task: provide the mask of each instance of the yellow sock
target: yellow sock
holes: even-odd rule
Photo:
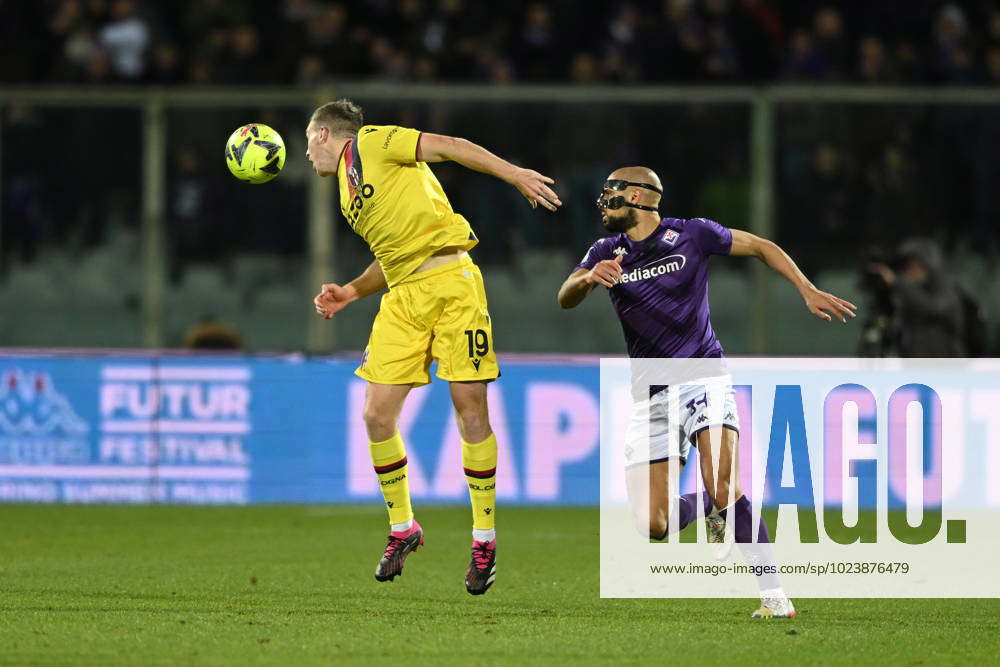
[[[405,523],[413,518],[407,475],[408,468],[404,442],[398,432],[390,438],[382,442],[369,442],[370,452],[372,460],[388,510],[390,524]]]
[[[483,442],[471,444],[462,440],[462,457],[464,470],[469,488],[473,514],[473,528],[477,530],[491,530],[495,528],[496,472],[498,449],[495,436],[491,433]]]

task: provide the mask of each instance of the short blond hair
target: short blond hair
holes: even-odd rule
[[[311,116],[311,121],[328,127],[332,134],[355,134],[364,125],[364,118],[362,109],[352,101],[346,98],[333,101],[318,107]]]

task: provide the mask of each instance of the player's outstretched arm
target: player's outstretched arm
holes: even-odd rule
[[[623,255],[618,255],[612,260],[602,260],[589,270],[582,268],[575,271],[564,282],[560,288],[557,299],[561,307],[565,309],[573,308],[583,301],[596,285],[600,284],[610,288],[619,283],[622,277],[621,264]]]
[[[481,146],[464,139],[428,133],[422,133],[417,144],[416,159],[423,162],[438,162],[449,160],[456,162],[470,169],[489,174],[514,186],[528,201],[533,208],[540,204],[552,212],[562,203],[558,196],[547,184],[553,184],[554,180],[535,171],[518,167],[495,155]]]
[[[794,285],[802,295],[808,309],[819,318],[831,321],[833,316],[846,323],[846,317],[854,317],[857,306],[845,300],[820,290],[804,275],[791,258],[775,243],[747,232],[733,229],[732,234],[732,246],[729,254],[737,256],[755,256]]]
[[[362,274],[344,286],[333,283],[322,285],[321,292],[313,299],[317,314],[328,319],[354,301],[386,288],[387,282],[380,264],[377,260],[371,263]]]

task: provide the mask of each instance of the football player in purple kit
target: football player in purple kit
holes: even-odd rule
[[[724,352],[711,325],[708,298],[708,257],[714,254],[756,257],[796,286],[811,313],[824,320],[853,318],[857,306],[815,287],[781,248],[769,240],[704,219],[661,218],[658,209],[663,190],[659,177],[646,167],[626,167],[610,174],[596,203],[601,212],[603,225],[613,236],[597,240],[559,290],[558,301],[563,308],[575,308],[598,284],[607,287],[625,337],[630,358],[721,358]],[[738,487],[736,472],[739,425],[732,387],[727,385],[709,395],[704,388],[684,386],[674,399],[686,408],[680,424],[673,425],[664,387],[651,387],[647,423],[644,411],[641,426],[648,429],[648,460],[635,460],[630,448],[626,448],[627,484],[631,500],[649,497],[649,537],[664,540],[669,532],[683,528],[697,518],[699,503],[703,508],[710,541],[725,552],[726,521],[749,564],[773,563],[767,526],[762,520],[754,541],[751,503]],[[796,614],[775,573],[766,571],[757,577],[762,602],[754,618],[791,618]],[[684,465],[692,444],[696,445],[706,493],[672,496],[677,490],[680,467]],[[719,396],[725,405],[710,410],[705,396]]]

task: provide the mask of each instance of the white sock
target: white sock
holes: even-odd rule
[[[405,522],[396,524],[391,524],[391,532],[404,532],[409,530],[412,528],[413,522],[411,518]]]
[[[481,530],[473,529],[473,540],[481,542],[490,542],[496,539],[496,533],[495,529]]]
[[[760,591],[760,595],[761,599],[768,598],[777,598],[779,599],[787,597],[782,588],[778,588],[768,589],[764,589]]]

